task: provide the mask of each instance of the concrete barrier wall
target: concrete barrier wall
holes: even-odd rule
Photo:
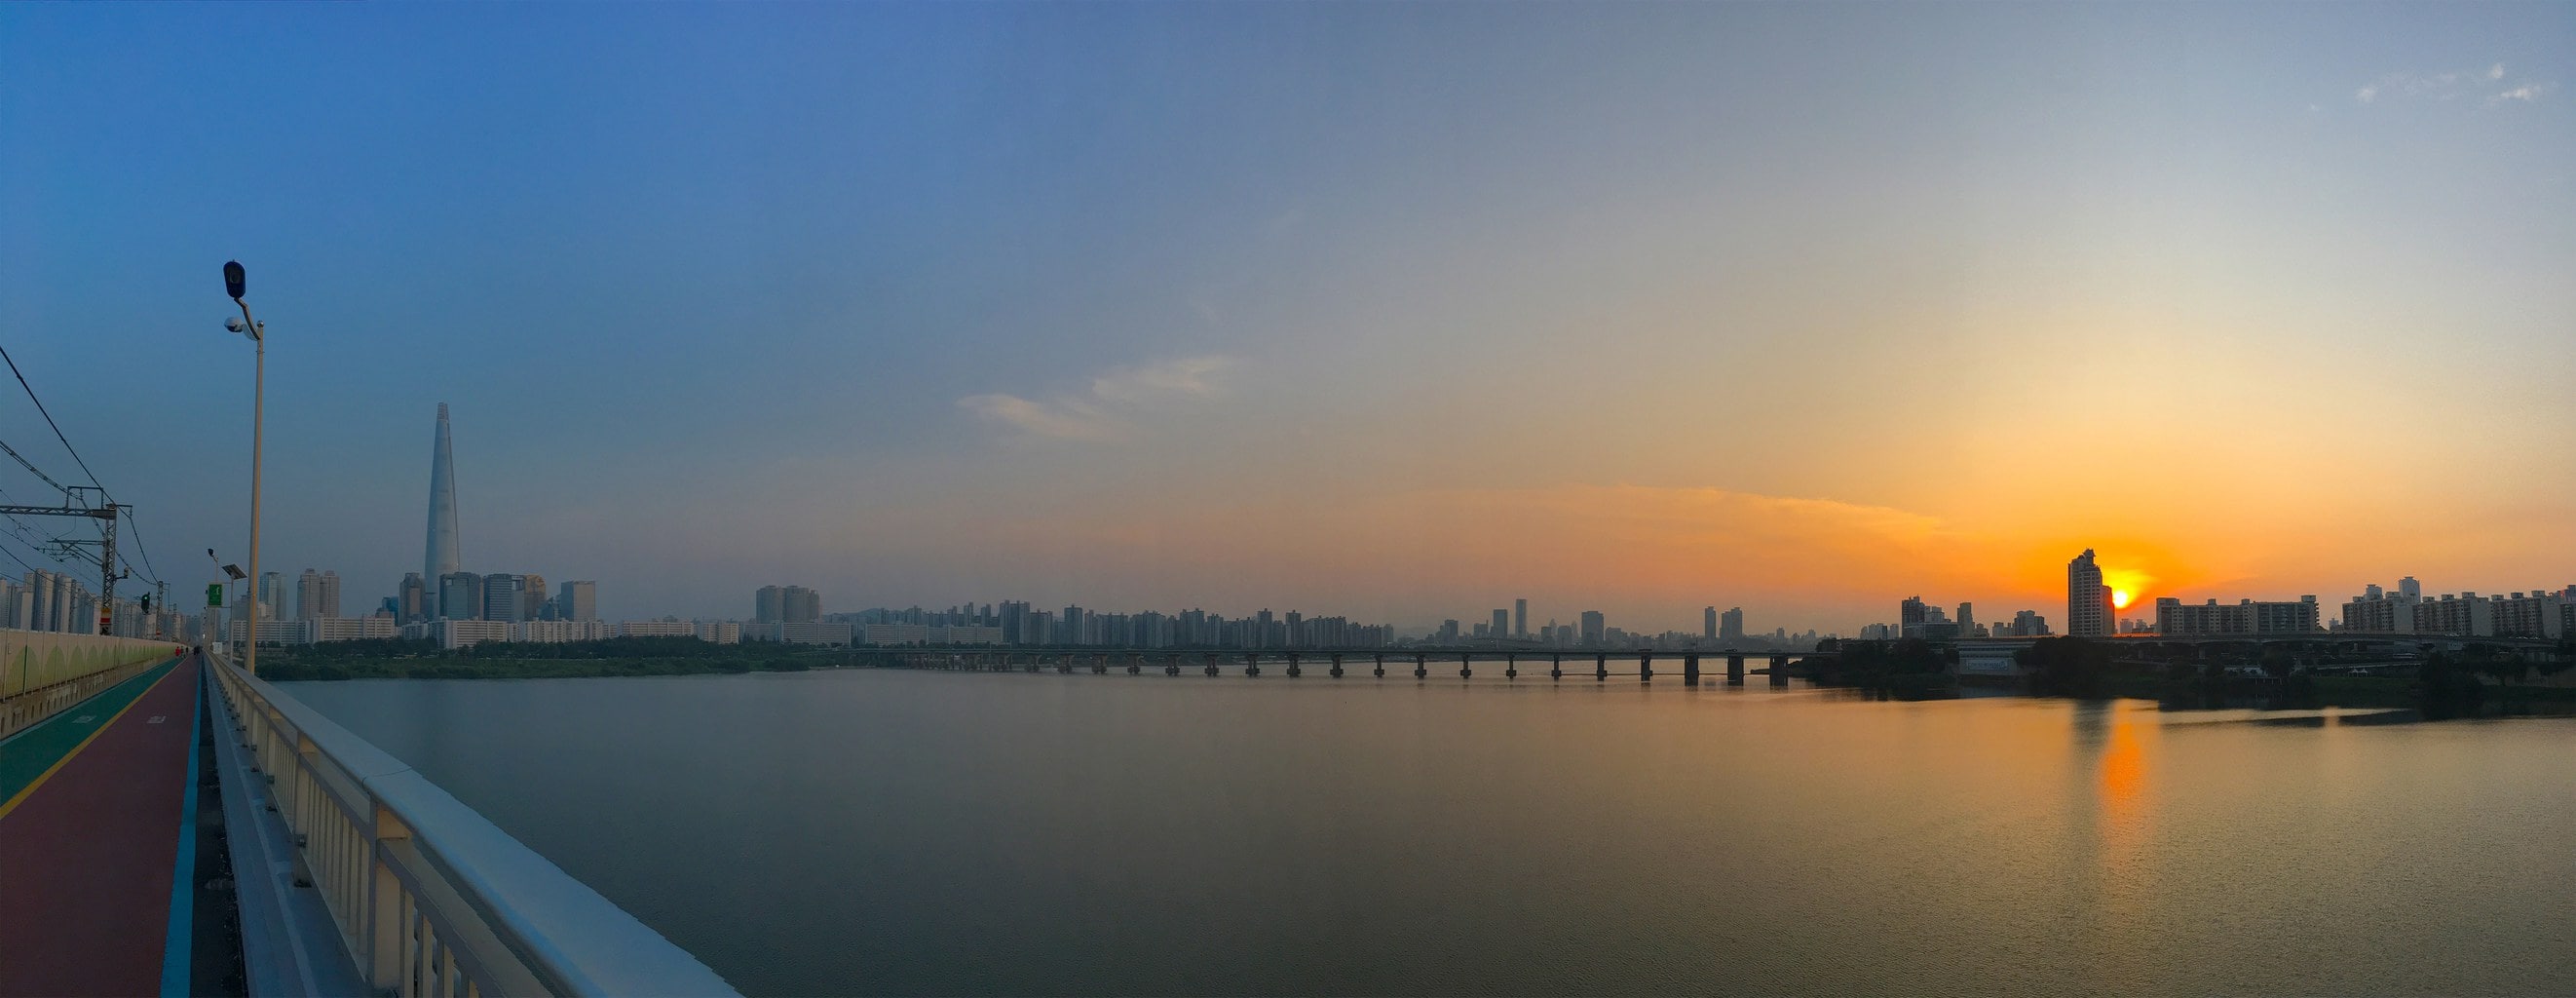
[[[0,738],[4,738],[146,668],[172,658],[183,651],[185,646],[162,640],[0,629]]]

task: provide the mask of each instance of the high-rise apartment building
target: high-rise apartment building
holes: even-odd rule
[[[596,582],[591,580],[573,580],[562,583],[555,601],[557,617],[562,620],[579,621],[598,620],[596,604]]]
[[[1923,624],[1930,619],[1926,604],[1919,595],[1908,597],[1900,603],[1900,629],[1907,626]]]
[[[1605,617],[1600,611],[1587,610],[1581,613],[1579,628],[1580,639],[1583,644],[1597,646],[1604,643],[1606,634]]]
[[[801,586],[772,586],[761,587],[755,594],[755,621],[759,623],[814,623],[820,616],[819,593]]]
[[[2111,637],[2114,633],[2114,609],[2111,602],[2111,589],[2103,583],[2103,574],[2095,561],[2095,551],[2086,548],[2081,555],[2068,563],[2068,605],[2067,634],[2078,637]]]
[[[1703,638],[1710,641],[1716,641],[1719,623],[1719,615],[1717,609],[1711,605],[1703,608]]]
[[[284,596],[284,583],[282,573],[271,571],[262,573],[258,580],[256,589],[259,619],[264,622],[278,619],[281,612],[281,606]]]
[[[300,573],[296,586],[295,620],[307,620],[327,615],[321,612],[320,573],[308,567]]]
[[[1718,637],[1721,642],[1740,642],[1745,639],[1744,612],[1739,606],[1727,610],[1720,614]]]
[[[448,406],[443,402],[438,405],[434,437],[423,578],[439,586],[443,598],[445,577],[461,570],[459,551],[451,437]],[[467,607],[429,607],[429,616],[472,620],[481,610],[479,602]]]
[[[1528,600],[1524,598],[1515,599],[1514,612],[1514,624],[1513,633],[1515,637],[1525,638],[1530,636],[1528,625]]]
[[[1508,610],[1498,608],[1492,611],[1489,635],[1498,639],[1508,637],[1511,633],[1509,629],[1510,615]]]

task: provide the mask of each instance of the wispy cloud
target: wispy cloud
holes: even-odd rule
[[[1041,401],[998,392],[960,398],[957,405],[981,419],[1024,436],[1056,440],[1097,442],[1119,439],[1133,432],[1139,420],[1171,403],[1208,399],[1221,393],[1225,373],[1238,365],[1236,359],[1212,355],[1176,359],[1114,369],[1094,377],[1087,392],[1063,395]]]
[[[2553,82],[2526,79],[2506,84],[2507,68],[2500,62],[2481,69],[2434,72],[2405,71],[2389,74],[2355,88],[2354,100],[2361,104],[2415,101],[2444,102],[2480,96],[2484,105],[2493,106],[2509,101],[2532,102],[2555,87]]]

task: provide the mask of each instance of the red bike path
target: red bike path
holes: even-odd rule
[[[174,889],[184,825],[199,701],[199,661],[192,655],[155,667],[0,743],[0,996],[153,995],[163,992],[166,953],[171,945]]]

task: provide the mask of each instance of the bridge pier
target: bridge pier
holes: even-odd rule
[[[1331,657],[1330,676],[1337,679],[1344,677],[1343,655],[1335,652]]]
[[[1552,681],[1561,681],[1563,673],[1562,666],[1562,654],[1558,653],[1551,656],[1551,663],[1550,676]]]
[[[1507,667],[1505,673],[1507,680],[1516,680],[1517,674],[1516,662],[1517,658],[1516,653],[1511,654],[1507,654]]]
[[[1640,651],[1640,684],[1650,684],[1653,676],[1651,663],[1652,659],[1650,652]]]
[[[1214,677],[1221,675],[1215,654],[1207,654],[1205,658],[1205,676]]]
[[[1108,661],[1109,656],[1104,653],[1095,656],[1092,663],[1091,672],[1096,675],[1107,675],[1109,667]]]
[[[1142,661],[1142,655],[1131,656],[1127,666],[1127,671],[1129,675],[1137,675],[1141,673]]]
[[[1296,653],[1292,652],[1287,655],[1287,675],[1291,678],[1297,678],[1301,676],[1301,669],[1300,656]]]
[[[1180,674],[1179,655],[1167,656],[1167,662],[1165,672],[1166,676],[1176,676]]]
[[[1701,676],[1700,657],[1698,653],[1686,653],[1684,657],[1684,682],[1686,686],[1695,687],[1699,685]]]
[[[1417,652],[1415,656],[1416,666],[1414,673],[1416,679],[1422,680],[1427,678],[1427,657]]]
[[[1386,657],[1382,654],[1376,654],[1374,657],[1375,662],[1374,673],[1375,678],[1383,679],[1385,673],[1384,662]]]
[[[1247,653],[1246,657],[1245,676],[1249,678],[1257,678],[1260,674],[1258,662],[1260,656],[1256,653]]]
[[[1745,656],[1741,653],[1730,651],[1727,655],[1726,679],[1727,685],[1738,686],[1744,685],[1745,680]]]
[[[1605,682],[1609,675],[1606,664],[1606,653],[1596,653],[1596,668],[1595,672],[1596,682]]]
[[[1772,654],[1770,660],[1769,685],[1777,687],[1788,685],[1789,675],[1785,672],[1789,656],[1785,654]]]
[[[1471,653],[1461,653],[1461,668],[1459,673],[1462,679],[1467,679],[1472,677]]]

